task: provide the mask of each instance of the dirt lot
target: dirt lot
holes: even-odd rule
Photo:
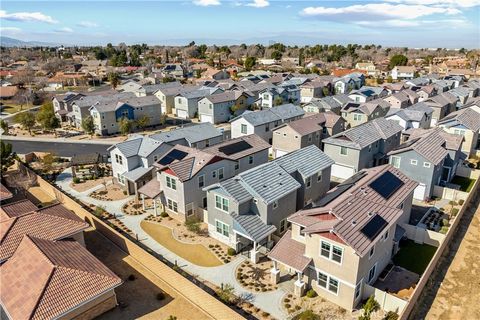
[[[73,189],[79,192],[83,192],[87,190],[91,189],[96,186],[100,185],[105,181],[109,184],[112,180],[112,178],[98,178],[100,179],[90,180],[84,181],[80,183],[76,183],[76,184],[72,182],[70,185]]]
[[[480,272],[480,198],[477,193],[476,202],[467,211],[460,222],[458,232],[454,234],[450,250],[447,256],[442,259],[438,268],[441,272],[432,278],[436,285],[429,289],[419,302],[420,307],[417,313],[411,316],[412,319],[449,320],[464,319],[468,320],[473,319],[480,319]]]
[[[107,266],[124,280],[124,284],[116,289],[117,297],[120,306],[108,312],[97,318],[106,320],[129,319],[166,319],[171,315],[175,316],[178,320],[187,319],[192,319],[193,313],[198,320],[209,319],[204,313],[179,295],[161,280],[147,270],[140,264],[117,247],[97,232],[89,229],[85,234],[85,241],[88,249]],[[157,300],[157,294],[162,291],[165,295],[165,299],[161,300]],[[134,275],[135,281],[128,280],[130,275]]]

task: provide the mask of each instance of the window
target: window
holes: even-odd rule
[[[216,208],[226,212],[228,212],[229,208],[229,200],[218,195],[215,195],[215,204]]]
[[[328,278],[328,276],[327,275],[320,272],[318,274],[318,284],[320,287],[327,288]]]
[[[166,181],[167,187],[171,189],[176,190],[176,179],[172,178],[168,176],[166,176]]]
[[[347,155],[348,152],[346,147],[341,147],[340,150],[340,154],[343,155]]]
[[[226,224],[220,221],[216,220],[216,232],[224,236],[229,237],[229,226]]]
[[[335,262],[341,263],[343,250],[341,250],[343,249],[334,245],[332,251],[332,260],[337,261]]]
[[[370,269],[368,277],[368,281],[369,283],[374,279],[376,272],[376,264]]]
[[[217,174],[217,171],[215,170],[213,171],[212,172],[212,178],[216,178]]]
[[[280,225],[279,232],[282,233],[287,229],[288,224],[286,219],[284,219],[280,221]]]
[[[416,166],[418,162],[417,160],[413,159],[411,159],[410,163],[412,164],[410,165],[415,165]]]
[[[306,188],[310,188],[311,186],[311,177],[307,177],[305,182]]]
[[[362,115],[358,114],[355,114],[354,112],[354,121],[361,121],[362,119]]]
[[[156,162],[158,161],[158,157],[156,154],[153,158],[153,161]]]
[[[218,173],[219,179],[223,179],[224,177],[224,168],[220,168],[218,171]]]
[[[241,124],[241,133],[243,134],[247,134],[247,125],[243,124]]]
[[[194,214],[193,204],[194,206],[193,202],[188,204],[187,203],[186,210],[186,214],[187,216],[191,216],[193,214]]]
[[[204,187],[205,183],[205,175],[200,175],[198,178],[198,184],[199,188],[200,188]]]
[[[239,162],[235,163],[235,170],[239,170],[239,163],[237,163]]]
[[[207,206],[208,202],[207,197],[204,197],[202,200],[202,204],[204,209],[207,209]]]
[[[330,254],[331,246],[329,243],[322,241],[321,244],[321,255],[327,258],[330,258]]]
[[[400,157],[392,156],[391,159],[391,163],[395,168],[399,168],[400,166],[400,159],[401,159]]]
[[[320,170],[317,174],[317,182],[318,182],[322,181],[322,173]]]
[[[389,235],[389,231],[387,230],[384,235],[383,238],[384,242],[385,241],[387,240]]]
[[[338,280],[335,279],[331,277],[329,279],[329,285],[328,290],[335,294],[339,293],[338,292],[338,284],[339,284]]]
[[[430,168],[431,166],[432,165],[428,162],[424,162],[423,165],[425,168]]]
[[[369,254],[369,258],[371,258],[374,254],[375,250],[375,246],[373,246],[370,250]]]
[[[354,298],[356,301],[359,297],[361,292],[362,285],[362,281],[361,281],[356,285],[355,290]]]
[[[178,212],[178,206],[177,202],[174,201],[170,199],[167,199],[167,207],[171,210],[175,212]]]
[[[465,135],[465,131],[463,130],[455,129],[454,132],[454,134],[460,135],[464,136]]]
[[[269,127],[268,123],[265,127],[265,131],[268,132],[269,131]]]
[[[276,209],[278,206],[278,201],[274,201],[273,204],[273,209]]]
[[[311,142],[312,140],[312,136],[310,133],[308,136],[308,142]]]
[[[115,157],[116,163],[117,163],[121,165],[123,165],[123,157],[120,155],[116,154]]]
[[[249,164],[253,164],[254,162],[254,157],[253,156],[249,156],[248,158],[248,162]]]
[[[368,152],[370,153],[372,150],[372,145],[369,145]]]

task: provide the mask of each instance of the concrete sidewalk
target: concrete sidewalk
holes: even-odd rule
[[[235,273],[236,267],[247,258],[240,255],[229,263],[216,267],[204,267],[198,266],[186,260],[165,248],[152,238],[141,228],[140,224],[143,219],[150,214],[153,214],[153,210],[147,210],[145,214],[135,216],[123,214],[122,209],[123,205],[134,197],[134,196],[118,201],[102,201],[91,198],[88,195],[95,190],[104,187],[100,185],[84,192],[79,192],[69,187],[72,181],[71,170],[67,169],[59,175],[56,182],[64,191],[74,196],[85,203],[93,204],[104,207],[106,211],[113,214],[138,236],[139,241],[172,263],[176,263],[183,269],[189,273],[218,286],[222,284],[230,284],[234,287],[236,295],[247,295],[251,296],[253,304],[264,311],[268,312],[277,319],[286,319],[287,316],[281,307],[281,301],[283,296],[287,293],[284,289],[280,288],[274,291],[265,293],[253,293],[246,290],[240,285],[236,279]]]
[[[70,143],[87,144],[108,145],[112,145],[119,142],[121,141],[107,141],[99,139],[91,139],[77,140],[69,138],[53,138],[33,137],[17,136],[5,135],[1,135],[1,139],[7,141],[17,141],[40,142],[63,143]]]

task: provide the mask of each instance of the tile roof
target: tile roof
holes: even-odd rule
[[[254,214],[248,214],[242,215],[234,214],[232,215],[233,221],[233,230],[234,230],[249,238],[253,241],[259,242],[267,237],[271,234],[276,231],[276,227],[273,225],[268,225],[264,223],[258,215]]]
[[[128,140],[118,143],[114,145],[108,149],[110,151],[116,148],[127,158],[135,156],[147,157],[149,155],[160,147],[161,147],[163,142],[148,136],[136,135],[132,135]]]
[[[211,95],[206,96],[204,99],[208,99],[211,103],[215,104],[220,103],[235,101],[238,97],[238,92],[232,91],[227,91],[225,92],[219,93]]]
[[[159,181],[155,178],[154,178],[138,189],[138,193],[146,196],[149,198],[153,199],[155,198],[162,192]]]
[[[174,141],[184,139],[190,144],[209,139],[220,137],[222,136],[222,132],[210,123],[198,123],[200,124],[189,125],[184,127],[169,131],[167,131],[150,135],[150,138],[168,143]]]
[[[352,128],[328,138],[324,139],[322,143],[344,146],[360,150],[369,145],[381,139],[386,139],[393,136],[398,133],[400,133],[403,129],[399,124],[394,121],[383,118],[378,118]]]
[[[0,183],[0,201],[3,201],[9,199],[13,197],[13,195],[7,187]]]
[[[148,173],[152,171],[153,167],[147,167],[149,168],[141,167],[141,166],[129,171],[124,173],[123,176],[127,179],[134,182],[141,178]]]
[[[448,150],[459,150],[463,140],[463,136],[449,134],[445,132],[440,128],[426,130],[420,129],[410,130],[411,134],[409,140],[399,146],[393,150],[389,152],[389,155],[393,155],[413,150],[431,162],[436,165],[443,161],[448,154]]]
[[[313,208],[301,210],[289,217],[289,221],[303,226],[312,233],[319,233],[334,234],[342,241],[351,247],[362,257],[368,252],[380,235],[379,233],[374,239],[369,239],[361,230],[375,215],[379,215],[388,223],[388,227],[396,223],[404,211],[397,208],[413,191],[418,183],[408,177],[399,170],[390,165],[385,165],[367,169],[365,169],[356,174],[354,179],[347,183],[347,181],[331,190],[322,198],[314,204]],[[374,181],[387,172],[391,173],[403,183],[389,198],[385,198],[370,186]]]
[[[320,131],[322,130],[325,125],[326,121],[326,117],[325,117],[324,113],[319,113],[309,116],[290,122],[284,125],[291,128],[300,135],[302,136]]]
[[[204,149],[202,151],[225,158],[236,160],[240,159],[245,157],[270,148],[271,146],[264,140],[256,134],[249,135],[243,136],[237,138],[231,139],[223,142]],[[228,155],[219,150],[236,144],[242,141],[246,142],[250,147],[241,151],[229,154]]]
[[[12,203],[4,204],[0,207],[0,221],[6,219],[23,215],[27,213],[29,213],[38,209],[30,200],[26,199],[22,200],[20,200]]]
[[[471,108],[463,108],[448,115],[440,121],[439,120],[438,125],[444,125],[448,127],[459,125],[465,126],[467,128],[475,132],[480,132],[480,112],[475,111]]]
[[[426,112],[418,110],[414,110],[407,108],[408,109],[392,108],[385,117],[387,118],[391,116],[396,115],[402,119],[406,121],[415,121],[419,122],[425,117],[426,113]]]
[[[73,213],[60,204],[56,204],[48,207],[43,208],[31,213],[0,221],[0,261],[7,259],[13,254],[24,235],[28,234],[32,236],[50,240],[57,240],[74,235],[86,229],[89,225]]]
[[[334,161],[327,155],[314,145],[312,145],[302,148],[286,154],[272,161],[280,165],[282,168],[290,174],[292,174],[297,171],[303,176],[306,177],[312,176],[318,172],[327,168],[334,164]]]
[[[299,242],[293,239],[292,238],[290,229],[288,230],[279,241],[272,250],[268,253],[268,257],[273,260],[277,261],[290,267],[300,272],[303,272],[313,259],[305,256],[305,244]]]
[[[2,306],[12,319],[50,319],[59,317],[77,308],[82,304],[112,289],[121,284],[122,280],[77,242],[73,241],[50,241],[25,235],[21,240],[17,249],[11,258],[0,267],[0,285],[2,289]]]
[[[303,116],[305,113],[301,107],[291,104],[285,104],[278,106],[274,107],[264,110],[254,112],[250,112],[246,111],[242,115],[231,120],[230,122],[233,122],[238,119],[242,118],[253,125],[256,126],[277,121],[285,121],[297,117]]]

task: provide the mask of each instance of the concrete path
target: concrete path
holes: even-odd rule
[[[281,299],[288,292],[281,288],[271,292],[263,293],[252,293],[242,288],[236,279],[235,275],[235,271],[238,265],[242,263],[246,258],[240,255],[229,263],[216,267],[204,267],[198,266],[182,258],[161,245],[153,239],[141,228],[140,224],[143,219],[150,214],[153,214],[153,209],[149,210],[144,214],[135,216],[123,214],[122,207],[125,203],[134,198],[134,196],[121,200],[115,201],[102,201],[87,196],[92,192],[104,186],[100,185],[83,192],[79,192],[69,187],[72,180],[71,170],[67,169],[59,175],[56,182],[64,191],[74,196],[83,202],[104,207],[107,212],[114,214],[130,229],[137,234],[139,241],[171,262],[176,264],[189,273],[218,286],[222,284],[230,284],[234,287],[236,295],[249,296],[253,304],[264,311],[268,312],[277,319],[286,319],[287,315],[281,307]]]

